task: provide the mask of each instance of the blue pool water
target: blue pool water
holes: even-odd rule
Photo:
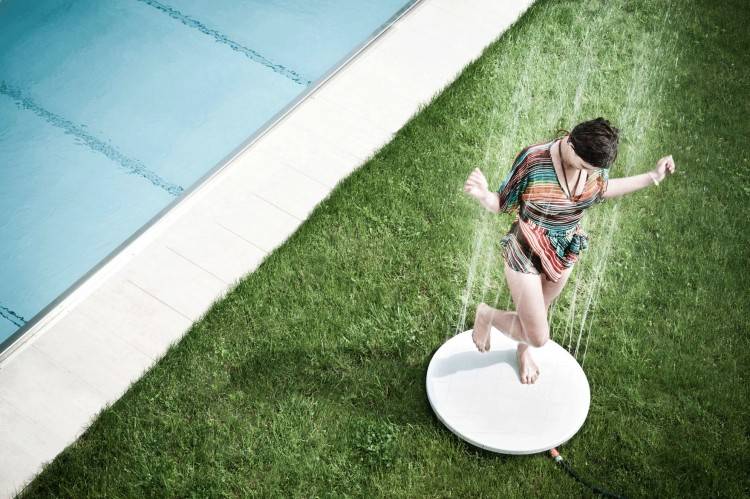
[[[0,351],[6,348],[99,264],[163,210],[220,165],[222,161],[412,3],[404,0],[163,0],[0,0],[0,271]]]

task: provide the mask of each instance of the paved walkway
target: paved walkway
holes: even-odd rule
[[[285,240],[305,221],[316,205],[326,198],[335,186],[388,142],[415,112],[448,84],[527,9],[533,0],[422,0],[312,93],[268,131],[148,229],[52,311],[0,365],[0,498],[11,497],[85,430],[105,406],[114,402],[179,339],[200,316]]]

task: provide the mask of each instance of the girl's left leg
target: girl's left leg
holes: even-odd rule
[[[564,287],[572,271],[573,266],[562,272],[562,276],[558,282],[547,280],[543,273],[541,280],[542,284],[542,291],[544,298],[545,311],[548,317],[549,308],[551,304],[559,295]],[[524,377],[533,384],[539,376],[539,369],[531,357],[531,353],[529,350],[529,345],[525,343],[518,343],[517,348],[517,355],[519,360],[519,364],[524,372],[521,372],[522,383],[524,381]]]
[[[546,275],[542,277],[542,289],[545,306],[548,313],[551,304],[559,295],[564,287],[573,269],[573,265],[571,267],[563,271],[560,279],[557,283],[546,279]]]

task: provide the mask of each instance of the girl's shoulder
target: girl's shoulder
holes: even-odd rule
[[[535,143],[526,147],[525,147],[522,153],[525,165],[534,175],[545,174],[547,169],[552,163],[550,148],[554,141]]]
[[[609,174],[609,169],[607,168],[598,168],[597,171],[592,174],[595,178],[598,183],[602,184],[606,184],[608,180]]]
[[[528,146],[524,149],[528,152],[532,152],[549,151],[552,145],[557,139],[549,140],[543,142],[539,142]]]
[[[551,162],[550,146],[555,141],[549,141],[532,144],[525,147],[517,154],[513,162],[512,171],[516,175],[527,177],[536,175],[538,170],[545,164]]]
[[[549,151],[550,147],[554,142],[554,140],[550,141],[540,142],[525,146],[521,150],[517,155],[516,158],[524,158],[530,154],[545,151]]]

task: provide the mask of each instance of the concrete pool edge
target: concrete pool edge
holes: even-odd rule
[[[78,437],[105,406],[115,401],[177,341],[213,302],[233,287],[232,280],[245,274],[293,234],[322,199],[394,134],[426,102],[447,85],[533,3],[529,1],[499,4],[489,0],[472,0],[459,5],[446,0],[420,0],[327,77],[275,123],[243,148],[232,160],[211,172],[177,205],[134,240],[110,262],[108,270],[82,284],[81,298],[51,315],[42,328],[0,363],[0,417],[6,430],[0,436],[0,497],[12,496],[48,462]],[[241,216],[244,212],[267,218],[270,224],[258,230],[275,233],[258,240]],[[203,227],[222,238],[216,246],[228,249],[224,255],[212,256],[211,238],[197,239]],[[218,260],[233,260],[248,252],[255,252],[244,271]],[[175,275],[186,273],[183,281],[162,278],[154,273],[170,265]],[[278,145],[289,147],[288,156],[277,156]],[[251,188],[254,182],[272,186],[270,191]]]

